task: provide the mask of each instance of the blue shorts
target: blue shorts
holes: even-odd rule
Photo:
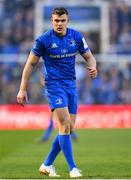
[[[75,87],[60,86],[50,85],[52,86],[47,86],[45,89],[45,93],[47,97],[49,105],[50,105],[52,111],[57,108],[59,108],[68,107],[69,113],[72,114],[77,114],[78,104],[78,95],[77,88]]]

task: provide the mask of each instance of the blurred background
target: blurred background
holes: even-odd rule
[[[1,21],[0,30],[0,104],[15,104],[21,76],[22,70],[28,55],[35,39],[37,37],[50,28],[51,28],[50,18],[50,14],[53,8],[57,6],[64,6],[69,10],[70,18],[69,26],[82,32],[89,46],[96,58],[99,74],[96,79],[92,80],[88,77],[84,64],[84,60],[79,56],[77,56],[76,72],[77,76],[77,82],[79,93],[79,103],[82,104],[131,104],[131,1],[125,0],[72,0],[68,1],[60,0],[0,0],[0,23]],[[47,104],[43,89],[39,86],[39,74],[40,64],[36,67],[34,71],[28,87],[29,100],[31,104]]]
[[[23,106],[16,106],[16,98],[19,88],[22,71],[33,43],[36,38],[44,32],[51,28],[50,15],[53,8],[57,6],[63,6],[68,9],[70,16],[70,27],[82,32],[87,42],[97,61],[98,73],[98,77],[93,80],[89,78],[85,67],[85,62],[81,56],[77,56],[76,69],[78,92],[79,90],[79,109],[75,126],[78,137],[78,142],[73,144],[75,158],[79,168],[83,171],[84,178],[97,179],[127,179],[131,178],[131,122],[131,0],[0,0],[0,179],[38,179],[43,178],[38,173],[38,168],[42,161],[42,158],[46,156],[50,146],[51,140],[43,146],[37,141],[42,137],[43,130],[49,127],[51,113],[45,96],[44,89],[40,85],[40,70],[43,63],[42,59],[34,70],[28,85],[29,105]],[[67,166],[61,153],[56,162],[56,167],[58,167],[58,174],[62,175],[62,178],[69,178]],[[52,139],[56,131],[54,130]]]

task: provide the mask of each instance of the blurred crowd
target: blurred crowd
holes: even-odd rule
[[[122,54],[131,54],[131,6],[128,6],[128,5],[125,0],[121,1],[122,0],[118,1],[112,0],[110,4],[110,39],[110,52]]]
[[[23,57],[18,54],[23,53],[28,54],[33,43],[34,39],[34,4],[35,0],[0,0],[0,20],[1,24],[0,33],[0,104],[7,104],[16,103],[16,97],[18,90],[22,71],[24,63],[18,60]],[[98,68],[99,74],[97,78],[93,80],[90,79],[85,68],[84,62],[76,63],[77,83],[79,94],[79,103],[84,104],[131,104],[131,64],[127,60],[122,67],[118,67],[118,64],[112,65],[108,65],[108,61],[107,63],[98,62]],[[110,48],[109,52],[113,53],[126,54],[131,54],[131,8],[123,1],[116,1],[112,0],[110,3],[110,36]],[[39,66],[34,71],[34,73],[29,83],[28,87],[29,103],[34,103],[40,104],[47,103],[46,98],[44,94],[44,88],[41,87],[39,81]],[[93,45],[91,41],[90,43],[92,51],[97,52],[96,48]],[[12,62],[7,61],[8,57],[10,58]],[[15,56],[11,56],[11,54],[15,54]]]
[[[1,24],[0,31],[0,54],[4,54],[9,53],[13,54],[18,53],[28,53],[32,44],[33,40],[34,20],[34,5],[33,0],[4,0],[0,1],[0,20]]]
[[[131,62],[130,64],[126,62],[123,65],[125,66],[121,69],[117,63],[110,64],[106,63],[97,63],[98,70],[98,74],[97,78],[93,80],[94,79],[89,78],[87,70],[83,67],[85,67],[83,63],[80,64],[76,66],[77,77],[78,81],[77,82],[79,93],[79,102],[82,104],[89,104],[87,105],[94,104],[131,104],[131,81],[130,83],[131,77]]]
[[[123,68],[118,68],[118,64],[109,65],[102,63],[98,63],[98,74],[99,74],[97,78],[93,80],[89,78],[88,73],[85,67],[85,62],[81,62],[76,64],[77,86],[78,86],[79,98],[79,103],[82,104],[89,104],[87,105],[94,104],[131,104],[131,64],[125,62]],[[17,66],[16,66],[11,69],[6,68],[6,66],[3,66],[4,68],[0,65],[0,104],[6,104],[10,103],[11,104],[15,104],[16,102],[16,97],[18,90],[22,71],[23,67],[23,63],[18,63]],[[33,75],[32,75],[28,85],[28,89],[29,103],[34,104],[43,104],[47,103],[46,97],[45,96],[44,89],[40,84],[40,67],[39,67],[35,69],[34,70]]]

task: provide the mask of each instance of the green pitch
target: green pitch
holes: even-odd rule
[[[82,171],[84,176],[83,178],[88,178],[92,179],[101,178],[131,178],[131,129],[97,129],[93,130],[77,130],[79,140],[77,143],[73,143],[73,145],[75,160],[78,166]],[[39,179],[42,178],[49,178],[44,176],[39,175],[38,169],[47,153],[51,144],[51,140],[47,143],[43,144],[38,144],[37,139],[42,135],[42,131],[30,130],[32,131],[0,131],[0,178],[35,178]],[[69,178],[68,168],[62,153],[60,153],[55,162],[55,166],[57,171],[61,176],[61,178]],[[55,132],[51,135],[51,139],[53,138]]]

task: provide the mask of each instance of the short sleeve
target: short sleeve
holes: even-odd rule
[[[90,50],[87,44],[85,39],[81,33],[78,33],[77,39],[78,41],[78,50],[80,54],[83,54],[89,51]]]
[[[33,53],[35,55],[39,57],[41,57],[44,52],[44,43],[41,38],[37,38],[39,39],[36,39],[33,46],[31,50]]]

